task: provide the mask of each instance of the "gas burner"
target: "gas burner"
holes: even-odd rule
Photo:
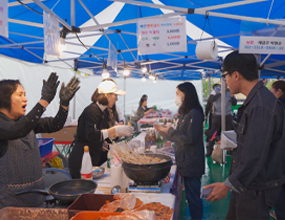
[[[47,195],[44,203],[42,206],[39,207],[46,208],[66,208],[73,202],[58,200],[53,197],[54,196],[49,195],[48,197]]]
[[[159,181],[157,182],[133,182],[133,184],[130,184],[129,187],[129,192],[138,192],[155,193],[160,193],[161,191],[161,182]]]
[[[156,186],[160,187],[161,186],[161,182],[160,181],[148,182],[138,182],[134,181],[133,186]]]
[[[54,207],[57,202],[57,201],[53,196],[49,195],[50,196],[46,196],[45,203],[46,204],[46,208],[50,207],[50,206]]]

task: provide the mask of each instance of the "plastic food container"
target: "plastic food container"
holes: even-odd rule
[[[53,145],[53,141],[54,143],[55,138],[37,138],[37,139],[39,146],[40,153],[41,157],[42,158],[47,155],[51,153],[52,151]]]
[[[233,149],[237,147],[237,135],[235,131],[233,130],[229,130],[231,131],[223,131],[221,137],[221,143],[220,148],[223,149]]]

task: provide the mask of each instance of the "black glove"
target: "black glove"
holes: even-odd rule
[[[74,76],[67,85],[65,88],[64,83],[62,83],[61,89],[59,94],[60,100],[60,104],[63,106],[68,106],[70,101],[78,90],[79,90],[80,87],[77,85],[80,83],[79,79]]]
[[[41,93],[41,98],[49,103],[52,101],[56,93],[57,88],[60,82],[58,81],[58,77],[55,72],[52,72],[49,77],[47,81],[45,80],[43,80],[43,85]]]

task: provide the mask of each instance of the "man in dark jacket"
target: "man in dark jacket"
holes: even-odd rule
[[[284,110],[282,105],[276,98],[263,84],[263,82],[258,80],[258,71],[256,59],[253,54],[240,54],[236,51],[230,54],[225,58],[223,66],[223,74],[232,93],[236,94],[241,93],[247,97],[243,104],[238,110],[237,131],[237,147],[233,152],[230,176],[222,183],[214,183],[203,188],[213,188],[212,192],[207,198],[207,200],[213,201],[225,198],[230,190],[232,190],[228,212],[226,218],[231,220],[240,219],[269,219],[269,210],[275,203],[285,178],[284,173],[285,166],[284,153],[284,141],[285,136],[284,125]]]
[[[221,114],[222,110],[221,99],[221,85],[219,84],[215,85],[217,86],[213,86],[213,89],[209,97],[208,102],[212,103],[212,107],[211,111],[212,113],[211,124],[210,129],[215,132],[216,130],[219,137],[221,134]],[[233,118],[231,113],[232,107],[236,105],[237,104],[237,100],[233,94],[227,89],[225,93],[226,119],[226,130],[233,130]],[[206,156],[210,156],[212,153],[215,142],[215,139],[211,140],[213,141],[209,141],[209,143],[207,147],[207,152]]]

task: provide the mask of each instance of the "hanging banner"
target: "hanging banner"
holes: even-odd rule
[[[149,54],[154,54],[168,52],[179,52],[177,51],[187,52],[187,39],[186,32],[185,17],[177,17],[173,18],[153,19],[140,19],[137,23],[137,40],[138,52],[140,55]]]
[[[285,54],[285,38],[279,37],[266,37],[246,36],[241,36],[240,39],[239,52],[242,53],[247,53],[266,54]]]
[[[60,39],[59,30],[59,23],[52,15],[45,12],[43,14],[44,34],[44,43],[45,55],[54,56],[60,57],[61,55],[59,48],[59,37]]]
[[[285,41],[283,27],[279,25],[262,23],[249,21],[241,21],[240,30],[240,42],[239,49],[240,53],[246,53],[267,54],[285,54]]]
[[[115,46],[110,42],[109,43],[109,49],[108,53],[107,66],[113,67],[112,68],[116,73],[117,71],[117,50]]]
[[[0,0],[0,35],[8,38],[8,0]]]

